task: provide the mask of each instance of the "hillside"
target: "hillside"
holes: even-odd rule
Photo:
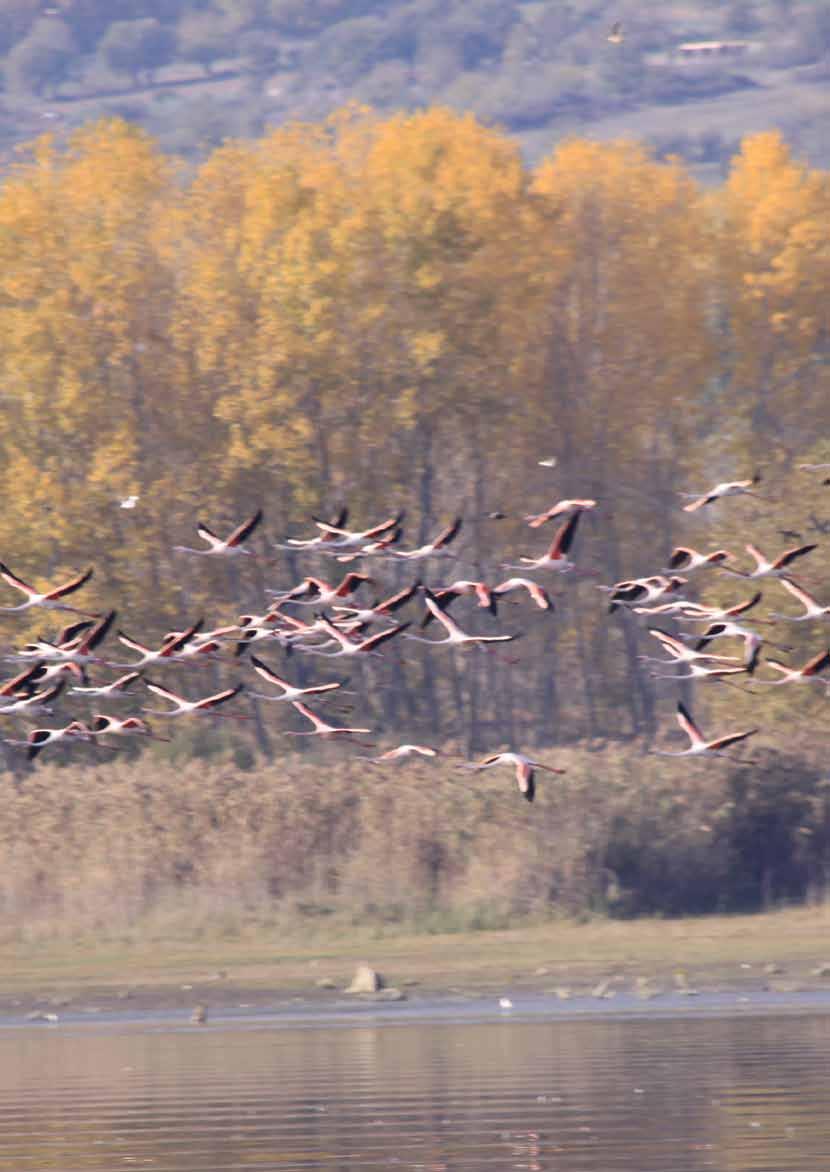
[[[576,133],[598,138],[634,134],[652,141],[660,154],[680,153],[703,175],[717,176],[742,134],[775,125],[814,166],[830,164],[827,118],[830,109],[830,7],[807,0],[741,0],[653,5],[625,0],[613,9],[592,0],[320,0],[53,0],[0,0],[0,148],[7,163],[16,144],[46,130],[63,131],[97,116],[119,114],[148,128],[166,148],[196,157],[229,136],[253,136],[290,119],[318,119],[351,100],[386,111],[438,103],[466,110],[519,136],[531,158],[546,153],[557,139]],[[610,14],[621,23],[623,40],[609,41]],[[716,41],[721,47],[680,49]]]

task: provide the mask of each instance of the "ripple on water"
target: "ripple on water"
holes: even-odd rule
[[[694,1172],[708,1168],[741,1172],[812,1172],[830,1166],[830,1083],[825,1072],[830,1017],[813,1015],[772,1018],[503,1021],[465,1024],[360,1022],[346,1028],[222,1028],[209,1031],[143,1032],[126,1029],[10,1031],[0,1035],[0,1171],[148,1168],[158,1172],[231,1172],[235,1169],[385,1168],[439,1170],[526,1169],[537,1172]]]

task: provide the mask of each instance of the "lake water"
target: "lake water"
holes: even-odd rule
[[[205,1026],[188,1025],[185,1018],[13,1024],[0,1028],[0,1168],[9,1172],[144,1169],[160,1172],[231,1172],[238,1169],[530,1170],[537,1172],[686,1172],[712,1168],[729,1172],[822,1172],[830,1168],[830,1014],[792,1007],[787,1014],[771,1014],[762,1004],[742,1013],[711,1005],[706,1012],[583,1015],[539,1004],[502,1012],[492,1002],[433,1010],[408,1003],[403,1017],[392,1007],[331,1014],[319,1024],[306,1013],[212,1020]]]

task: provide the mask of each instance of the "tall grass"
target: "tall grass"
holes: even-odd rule
[[[826,784],[807,758],[768,754],[756,769],[719,762],[669,762],[618,746],[602,751],[557,749],[555,763],[568,769],[562,778],[541,774],[533,806],[519,796],[509,770],[467,774],[448,761],[389,770],[348,758],[334,748],[242,768],[228,759],[173,761],[152,755],[84,767],[45,764],[17,783],[7,780],[0,830],[0,923],[7,939],[86,935],[115,936],[152,927],[181,937],[239,932],[256,920],[297,927],[313,922],[333,931],[353,923],[399,924],[428,931],[493,927],[554,914],[568,915],[707,912],[746,909],[823,895],[830,857],[830,814]]]

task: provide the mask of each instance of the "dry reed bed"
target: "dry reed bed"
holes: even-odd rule
[[[225,760],[191,760],[179,766],[154,754],[85,767],[45,764],[15,784],[8,778],[0,834],[0,910],[7,939],[126,933],[165,909],[177,910],[176,934],[197,935],[209,927],[233,934],[253,917],[397,922],[430,930],[498,926],[551,912],[578,915],[602,910],[620,914],[730,910],[823,893],[830,853],[830,812],[821,775],[806,759],[770,755],[757,771],[721,763],[676,763],[643,755],[638,745],[601,750],[556,749],[555,761],[568,769],[562,778],[541,774],[535,804],[523,802],[507,770],[468,774],[447,763],[382,770],[329,749],[243,769]]]

